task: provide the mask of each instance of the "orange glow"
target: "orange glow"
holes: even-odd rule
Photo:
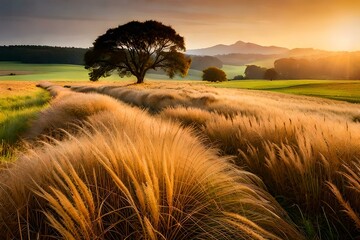
[[[330,42],[335,50],[352,50],[357,49],[359,43],[360,35],[360,31],[358,26],[360,26],[360,19],[350,18],[345,18],[335,23],[330,30]]]
[[[103,4],[98,4],[94,1],[79,0],[75,1],[56,1],[34,0],[36,2],[43,2],[39,4],[21,4],[15,4],[19,1],[11,1],[0,9],[0,31],[7,34],[0,34],[0,45],[24,44],[70,46],[90,47],[94,38],[109,28],[134,20],[142,21],[152,19],[171,25],[178,33],[185,37],[187,49],[202,48],[220,44],[232,44],[240,40],[269,46],[273,45],[290,48],[315,48],[329,50],[360,50],[360,0],[225,0],[220,1],[216,0],[144,0],[128,1],[106,0]]]

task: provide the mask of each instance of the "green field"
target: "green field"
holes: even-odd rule
[[[33,81],[41,81],[45,80],[60,81],[73,81],[84,80],[88,79],[87,72],[82,66],[75,65],[55,64],[25,64],[13,62],[0,62],[0,80],[10,80]],[[12,76],[9,74],[16,74]]]
[[[0,97],[0,162],[11,160],[13,152],[17,146],[20,137],[30,126],[31,122],[42,109],[46,107],[48,102],[50,99],[50,94],[42,89],[31,89],[27,92],[16,92],[12,94],[6,94],[2,93]]]
[[[227,65],[223,65],[222,71],[223,70],[226,74],[228,79],[233,79],[235,76],[240,75],[244,75],[244,73],[246,66],[241,66]]]
[[[86,81],[89,79],[87,70],[83,66],[77,65],[55,64],[25,64],[14,62],[0,62],[0,80],[39,81]],[[228,78],[232,78],[237,75],[244,74],[245,66],[238,66],[224,65],[223,69],[226,73]],[[202,80],[202,71],[190,69],[187,76],[184,78],[187,80]],[[147,79],[155,80],[158,79],[163,80],[170,79],[165,75],[154,73],[148,73],[146,76]],[[121,78],[115,74],[105,79],[110,81],[117,80],[123,79]],[[179,76],[175,76],[174,79],[179,80],[184,79]],[[135,79],[134,77],[126,78],[122,78],[128,80]],[[16,75],[9,75],[14,74]]]
[[[0,96],[0,140],[2,143],[13,144],[18,140],[18,133],[23,132],[29,123],[28,121],[34,117],[36,113],[40,111],[50,99],[50,94],[42,89],[35,89],[35,90],[22,94],[16,94],[12,96]]]
[[[88,81],[89,79],[87,70],[83,66],[79,65],[53,64],[25,64],[14,62],[0,62],[0,81],[4,80],[29,81]],[[197,70],[190,69],[187,77],[185,78],[188,80],[201,80],[202,72]],[[169,79],[165,75],[153,73],[149,73],[146,77],[148,79]],[[128,77],[120,78],[118,75],[114,74],[111,76],[105,79],[109,81],[118,80],[129,80],[136,79],[133,77]],[[173,79],[178,80],[182,79],[181,77],[177,76]],[[16,75],[9,75],[14,74]]]
[[[208,84],[211,86],[229,88],[235,88],[259,90],[266,90],[285,93],[304,95],[321,97],[358,103],[360,102],[360,81],[338,80],[279,80],[275,81],[259,80],[240,80],[236,81],[230,81],[222,83],[214,83]],[[0,62],[0,81],[84,81],[88,81],[88,71],[83,66],[77,65],[53,64],[25,64],[13,62]],[[230,79],[237,75],[243,74],[246,66],[238,66],[224,65],[223,69],[226,73],[228,78]],[[200,71],[191,69],[185,80],[201,80],[202,72]],[[149,73],[146,77],[147,80],[165,80],[169,79],[167,76],[155,73]],[[108,81],[127,80],[135,80],[135,77],[125,78],[121,78],[115,74],[105,79]],[[182,80],[181,77],[176,76],[174,80]],[[10,74],[16,74],[11,76]]]
[[[274,81],[262,80],[239,80],[237,81],[231,81],[220,83],[214,83],[208,84],[215,87],[228,88],[236,88],[258,90],[266,90],[270,91],[294,94],[320,97],[339,100],[342,100],[355,103],[360,103],[360,80],[278,80]]]

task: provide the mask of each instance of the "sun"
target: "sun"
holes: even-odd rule
[[[336,21],[334,24],[330,29],[330,37],[329,35],[331,47],[335,50],[351,51],[360,50],[360,28],[359,30],[360,23],[360,19],[348,18],[347,18]]]

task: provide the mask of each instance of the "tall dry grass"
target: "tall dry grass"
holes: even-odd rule
[[[45,139],[54,138],[58,140],[67,135],[65,133],[70,133],[74,134],[79,131],[79,127],[93,115],[108,111],[115,111],[122,106],[118,106],[118,101],[109,97],[97,94],[90,94],[72,93],[68,93],[57,96],[51,106],[44,111],[40,113],[37,119],[34,120],[32,128],[24,135],[27,140],[33,139],[38,140],[39,138]]]
[[[146,113],[115,101],[108,100],[103,96],[67,93],[63,96],[59,90],[53,108],[44,113],[41,121],[44,126],[67,114],[68,109],[82,109],[89,112],[81,117],[86,116],[75,135],[70,134],[54,140],[30,151],[7,168],[0,171],[0,239],[50,239],[54,238],[67,239],[302,239],[302,236],[293,225],[285,212],[274,199],[265,191],[262,181],[255,175],[237,168],[229,162],[229,157],[220,157],[215,149],[205,147],[189,128],[183,128],[179,124],[152,117]],[[91,103],[97,103],[101,106],[108,104],[113,106],[96,108]],[[74,121],[72,117],[64,118],[62,123]],[[78,116],[78,111],[70,111],[69,116]],[[63,124],[53,126],[63,128]]]
[[[339,237],[344,230],[349,238],[353,238],[359,234],[357,227],[360,212],[358,184],[359,172],[357,167],[360,162],[360,130],[358,125],[350,122],[338,122],[316,117],[305,116],[300,113],[291,117],[278,114],[271,116],[265,116],[266,111],[260,112],[258,117],[241,115],[231,118],[221,115],[211,114],[211,118],[204,122],[198,115],[206,116],[206,113],[200,114],[188,109],[171,109],[162,111],[161,116],[179,120],[184,123],[188,123],[190,119],[195,120],[199,119],[200,129],[209,139],[227,154],[238,155],[236,163],[259,176],[265,183],[272,194],[282,199],[285,207],[293,213],[294,220],[301,215],[305,216],[298,220],[305,225],[309,224],[313,225],[308,230],[310,237],[321,236],[325,239]],[[352,224],[342,214],[344,209],[357,225]],[[323,228],[327,229],[324,234],[320,232]],[[349,169],[356,170],[349,173]],[[189,111],[187,116],[184,112]]]
[[[107,95],[120,100],[126,103],[143,108],[145,108],[152,112],[158,112],[165,108],[170,107],[185,106],[189,107],[193,106],[197,107],[201,107],[208,104],[214,103],[217,99],[210,93],[206,92],[202,93],[190,91],[172,91],[168,89],[157,89],[155,92],[154,89],[140,89],[124,87],[112,87],[104,86],[100,87],[78,86],[72,86],[71,89],[78,92],[88,93],[95,92]]]
[[[334,120],[356,122],[360,115],[359,107],[355,104],[318,98],[268,92],[247,90],[216,89],[197,84],[148,83],[143,86],[132,85],[128,86],[71,86],[71,90],[79,92],[95,92],[111,96],[124,102],[143,108],[149,108],[158,112],[168,107],[192,107],[228,115],[239,114],[259,116],[259,112],[269,109],[270,115],[273,109],[284,111],[285,114],[300,113],[311,116],[318,116],[322,118],[330,118]],[[154,97],[158,101],[149,102],[148,98]]]
[[[357,230],[360,230],[360,213],[359,209],[360,203],[360,164],[358,161],[351,166],[343,165],[343,170],[340,172],[345,180],[344,186],[341,188],[330,182],[329,183],[329,187],[334,195],[337,199],[343,209],[342,211],[352,220]]]
[[[274,110],[271,115],[266,116],[266,111],[259,112],[258,117],[240,115],[230,119],[224,116],[213,114],[207,122],[201,121],[203,133],[214,143],[218,145],[226,154],[238,154],[237,163],[262,178],[271,193],[275,196],[281,196],[284,201],[284,206],[290,209],[295,205],[294,215],[304,214],[305,218],[298,221],[307,221],[311,219],[314,230],[308,229],[309,233],[312,237],[316,235],[320,236],[326,234],[325,239],[341,235],[340,231],[346,231],[349,237],[354,237],[359,233],[355,226],[347,221],[341,214],[344,208],[351,218],[357,223],[360,206],[358,200],[360,196],[354,185],[359,176],[358,170],[349,174],[348,170],[359,164],[360,154],[360,137],[359,126],[351,122],[343,122],[333,121],[318,117],[309,117],[299,113],[294,116],[284,116]],[[193,111],[189,111],[189,115],[185,118],[184,109],[180,110],[176,118],[186,123],[189,118],[195,119]],[[176,110],[171,109],[162,111],[162,116],[173,118]],[[330,232],[320,233],[322,226],[326,224]],[[351,183],[350,187],[343,187],[347,182]],[[332,195],[330,189],[335,193],[336,198]],[[330,181],[331,188],[327,187]],[[354,178],[349,180],[349,176]],[[300,208],[300,213],[296,209]],[[334,189],[338,189],[337,193]]]
[[[360,128],[357,119],[360,113],[359,105],[320,99],[280,94],[249,91],[234,91],[195,87],[188,90],[187,86],[172,87],[168,85],[155,89],[112,88],[111,92],[104,88],[95,88],[91,90],[110,95],[128,103],[155,111],[161,119],[168,118],[193,127],[206,138],[203,142],[218,146],[222,150],[222,154],[236,155],[236,164],[257,175],[263,180],[271,194],[277,198],[293,218],[307,233],[307,238],[336,239],[342,237],[353,239],[360,235],[358,226],[360,213],[358,184],[360,155]],[[156,101],[149,101],[149,95],[159,96]],[[84,88],[72,88],[83,92]],[[212,100],[200,101],[204,97]]]

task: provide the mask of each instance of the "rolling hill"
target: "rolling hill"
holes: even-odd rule
[[[241,53],[242,54],[262,54],[266,55],[281,54],[286,54],[289,50],[289,49],[281,47],[273,46],[263,46],[256,44],[252,43],[248,43],[241,41],[239,41],[235,43],[230,45],[226,45],[220,44],[212,47],[199,49],[189,50],[188,49],[187,54],[196,55],[206,55],[210,56],[221,55]]]

